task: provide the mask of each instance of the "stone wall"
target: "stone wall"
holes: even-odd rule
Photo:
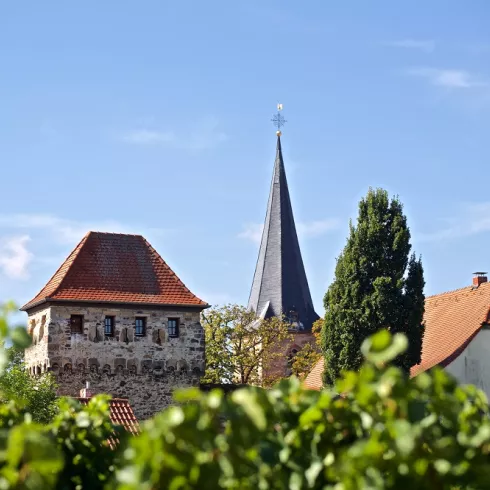
[[[109,394],[116,398],[127,398],[138,420],[148,419],[168,406],[172,404],[172,398],[174,390],[193,386],[199,386],[200,374],[193,373],[165,372],[134,375],[130,373],[80,373],[76,372],[72,373],[61,372],[56,376],[59,386],[58,395],[80,397],[80,390],[86,386],[86,381],[90,382],[90,391],[93,395],[98,394]]]
[[[146,418],[167,405],[171,399],[171,392],[174,388],[195,385],[204,372],[205,360],[204,351],[205,347],[204,334],[200,321],[200,311],[196,309],[147,308],[88,306],[68,306],[57,304],[29,314],[28,324],[34,335],[34,345],[27,349],[25,356],[26,364],[32,374],[50,370],[56,375],[60,386],[60,394],[78,396],[79,390],[85,386],[85,381],[91,381],[91,390],[95,393],[107,393],[115,396],[128,398],[138,416]],[[167,323],[169,318],[179,318],[179,337],[173,338],[168,336]],[[83,333],[72,333],[70,319],[72,315],[83,315]],[[145,337],[135,336],[135,317],[144,317],[146,321]],[[115,318],[114,335],[110,337],[104,336],[104,322],[107,315]]]
[[[48,345],[47,341],[48,337],[48,327],[51,321],[51,312],[50,308],[44,308],[37,311],[28,317],[27,330],[32,337],[33,342],[31,347],[28,349],[30,362],[26,364],[32,374],[39,374],[46,371],[48,368]]]

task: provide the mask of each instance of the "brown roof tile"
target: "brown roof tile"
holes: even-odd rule
[[[25,305],[21,310],[27,310],[47,300],[97,301],[102,302],[147,304],[158,305],[184,305],[206,307],[206,303],[193,294],[181,281],[156,251],[142,236],[110,233],[89,232],[81,241],[38,295]]]
[[[308,389],[316,390],[320,390],[323,385],[323,381],[322,377],[324,369],[324,359],[325,358],[321,357],[307,376],[303,382],[304,387]]]
[[[490,283],[483,283],[478,288],[468,287],[426,298],[424,319],[425,331],[422,349],[422,362],[411,369],[411,375],[414,376],[437,365],[445,366],[457,358],[480,330],[483,324],[489,320],[490,308]],[[324,360],[322,357],[305,379],[304,386],[310,389],[320,390],[322,386],[322,375],[324,367]]]
[[[133,435],[137,435],[140,431],[139,424],[129,403],[128,399],[113,398],[109,401],[110,407],[110,419],[113,425],[121,425],[125,430]],[[111,448],[115,449],[120,442],[115,433],[108,441]],[[76,399],[83,405],[88,405],[90,398],[82,397],[77,397]]]
[[[115,425],[120,425],[124,427],[124,429],[134,435],[139,434],[139,424],[129,403],[128,399],[116,398],[112,398],[110,401],[110,416],[111,422]],[[90,398],[78,397],[76,399],[83,405],[88,405]]]
[[[483,283],[478,288],[468,287],[426,298],[424,319],[425,325],[425,330],[422,351],[422,362],[412,368],[411,374],[415,375],[437,365],[445,366],[455,359],[478,332],[487,320],[490,309],[490,283]]]

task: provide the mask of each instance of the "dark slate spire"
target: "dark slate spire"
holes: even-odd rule
[[[249,308],[255,310],[257,314],[266,318],[283,314],[293,321],[298,321],[299,328],[303,330],[311,330],[312,323],[319,318],[314,310],[302,258],[296,231],[283,160],[280,135],[278,130],[276,157],[273,176],[261,244],[249,300]]]

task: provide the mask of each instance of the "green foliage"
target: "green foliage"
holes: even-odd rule
[[[293,358],[291,368],[292,374],[302,379],[306,377],[311,371],[322,355],[321,352],[321,332],[323,327],[324,319],[320,318],[314,322],[312,326],[312,333],[314,337],[314,343],[306,343]]]
[[[288,323],[277,317],[265,320],[257,318],[256,313],[238,305],[227,305],[207,310],[202,314],[201,319],[205,334],[206,346],[206,371],[202,381],[206,383],[232,383],[260,385],[270,383],[271,379],[264,380],[261,374],[261,368],[273,365],[275,360],[285,355],[277,346],[290,337]]]
[[[366,360],[359,370],[345,372],[332,388],[318,392],[305,390],[297,378],[285,380],[269,390],[253,387],[237,390],[227,397],[219,389],[205,395],[195,388],[177,393],[177,404],[144,423],[139,437],[129,437],[115,431],[109,422],[108,397],[94,397],[86,407],[71,399],[62,399],[59,412],[49,425],[36,424],[12,402],[0,406],[0,489],[154,490],[214,489],[369,490],[413,489],[426,490],[483,490],[490,487],[490,412],[485,395],[473,386],[460,387],[447,373],[438,368],[412,378],[391,362],[403,355],[408,343],[405,335],[382,330],[362,343],[361,350]],[[115,451],[110,446],[117,438],[120,443]]]
[[[117,471],[115,487],[124,490],[149,489],[288,489],[427,489],[484,489],[490,486],[490,416],[485,396],[473,387],[460,387],[439,368],[410,380],[399,367],[384,366],[403,352],[407,344],[406,337],[382,331],[364,343],[362,349],[368,361],[358,372],[347,372],[334,389],[317,392],[304,390],[296,378],[285,380],[272,389],[249,388],[236,391],[226,399],[219,390],[203,396],[197,389],[181,393],[179,400],[184,404],[169,409],[145,424],[142,435],[131,440],[121,468]]]
[[[23,349],[29,345],[30,338],[22,327],[10,330],[7,317],[16,309],[12,302],[0,307],[0,343],[11,341],[12,347],[7,350],[0,348],[4,361],[4,371],[0,370],[0,395],[4,403],[0,405],[0,488],[39,489],[102,489],[112,476],[119,456],[119,449],[111,448],[119,440],[119,448],[125,447],[127,435],[110,423],[108,397],[98,396],[91,399],[87,406],[81,406],[75,399],[62,399],[59,404],[59,411],[55,409],[55,385],[51,376],[47,375],[32,379],[23,368]],[[45,425],[36,424],[34,419],[37,419]]]
[[[110,441],[113,444],[120,431],[111,425],[109,415],[108,397],[98,396],[90,400],[88,406],[82,406],[74,399],[64,399],[60,404],[60,411],[50,425],[41,425],[33,422],[29,414],[23,416],[13,403],[0,405],[0,488],[51,489],[61,490],[78,489],[102,489],[113,476],[119,456],[119,450],[110,447]],[[121,440],[121,448],[126,444],[126,435]]]
[[[0,345],[4,346],[8,340],[13,345],[8,349],[0,348],[0,403],[15,402],[16,409],[23,413],[29,413],[34,422],[47,423],[51,421],[57,410],[56,395],[57,386],[54,378],[50,373],[45,373],[37,377],[31,377],[24,366],[24,349],[31,344],[31,338],[23,327],[9,328],[9,316],[17,309],[15,303],[10,302],[0,305]]]
[[[50,426],[46,429],[63,455],[64,465],[59,475],[56,489],[60,490],[76,488],[83,489],[92,489],[103,488],[106,482],[111,478],[117,464],[119,456],[119,448],[125,445],[127,436],[121,429],[112,425],[109,418],[109,397],[100,395],[90,399],[88,406],[82,407],[77,400],[66,398],[61,400],[59,412]],[[121,442],[117,449],[114,447],[117,439]]]
[[[327,291],[324,301],[326,311],[322,339],[322,347],[325,358],[325,383],[332,385],[343,370],[358,370],[362,362],[361,344],[368,337],[381,329],[388,329],[391,333],[404,332],[409,340],[409,347],[395,362],[407,372],[414,365],[420,363],[423,333],[422,319],[424,311],[424,280],[421,260],[410,254],[410,234],[401,203],[395,198],[390,200],[386,191],[380,189],[369,191],[366,197],[359,203],[359,214],[356,226],[350,225],[350,234],[345,247],[337,262],[334,281]]]
[[[17,406],[25,413],[30,413],[34,422],[46,424],[49,423],[57,412],[57,401],[56,392],[57,386],[54,378],[49,372],[35,377],[31,376],[25,368],[23,360],[24,354],[24,350],[17,347],[12,347],[7,350],[7,364],[5,370],[0,376],[0,403],[6,403],[10,401],[15,401]]]

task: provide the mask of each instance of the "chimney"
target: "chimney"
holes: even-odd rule
[[[473,282],[473,286],[476,288],[477,288],[482,284],[487,282],[488,280],[487,276],[487,272],[474,272]]]
[[[81,389],[80,392],[80,397],[83,398],[90,398],[92,397],[92,393],[90,390],[90,382],[87,381],[86,383],[86,387]]]

